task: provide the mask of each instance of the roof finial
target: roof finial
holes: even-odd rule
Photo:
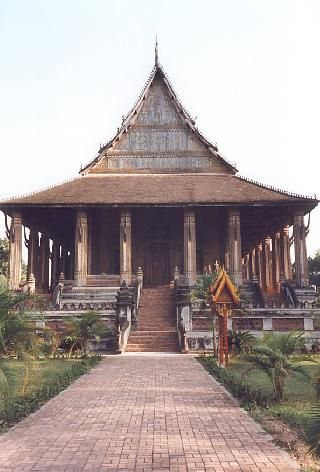
[[[158,45],[157,36],[156,34],[155,50],[155,66],[157,67],[159,66],[158,53]]]

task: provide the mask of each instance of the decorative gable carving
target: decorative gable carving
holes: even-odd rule
[[[226,162],[216,153],[209,149],[210,145],[190,124],[190,118],[182,108],[167,82],[161,69],[156,69],[154,75],[146,88],[143,96],[125,121],[123,127],[114,140],[109,144],[89,170],[89,172],[105,173],[112,172],[168,172],[178,172],[207,171],[223,173],[234,173]]]

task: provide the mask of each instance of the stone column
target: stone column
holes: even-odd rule
[[[37,253],[39,241],[38,240],[38,232],[34,229],[36,228],[30,228],[29,238],[28,245],[28,253],[27,274],[27,280],[29,279],[31,274],[33,274],[35,278],[36,277],[37,269],[37,258],[38,254]]]
[[[121,284],[124,280],[127,284],[131,283],[132,271],[132,258],[131,235],[131,214],[129,210],[125,209],[126,210],[121,210],[120,217],[120,282]]]
[[[263,283],[263,288],[268,292],[272,291],[272,281],[271,260],[271,238],[269,237],[263,241],[262,248],[262,265],[263,275],[262,279]]]
[[[272,241],[272,262],[273,280],[274,288],[276,292],[276,293],[280,293],[280,233],[278,232],[273,236]]]
[[[280,236],[280,278],[284,280],[292,279],[291,257],[290,254],[290,245],[289,226],[285,226],[282,230]]]
[[[189,208],[185,208],[184,211],[184,275],[189,278],[190,283],[194,285],[196,278],[196,228],[195,211]]]
[[[58,278],[60,274],[58,273],[59,267],[59,263],[58,265],[59,259],[59,251],[60,247],[56,240],[52,241],[51,262],[51,287],[53,290],[58,281]]]
[[[20,279],[21,281],[22,259],[22,228],[21,215],[18,213],[14,213],[11,220],[10,230],[9,237],[9,266],[8,270],[9,278],[8,282],[10,290],[15,290],[19,289]]]
[[[87,270],[87,246],[88,236],[87,213],[85,210],[78,210],[76,215],[75,234],[75,245],[74,274],[75,286],[82,286],[86,284]]]
[[[49,259],[50,255],[49,240],[48,234],[43,232],[41,235],[40,242],[40,285],[42,289],[47,290],[49,289]]]
[[[240,215],[240,211],[237,209],[230,209],[228,213],[227,247],[228,261],[228,265],[227,269],[231,277],[234,281],[236,285],[242,285],[242,267],[241,244],[241,238]]]
[[[249,256],[249,272],[251,280],[257,281],[256,280],[256,252],[255,248],[251,250]]]
[[[245,278],[246,280],[250,280],[251,273],[250,268],[250,254],[246,254],[245,258],[244,259],[244,264]]]
[[[301,211],[297,211],[294,216],[294,224],[293,229],[294,239],[295,261],[295,269],[296,283],[298,287],[309,287],[309,278],[308,263],[306,245],[306,230],[304,220],[304,213]]]
[[[262,243],[259,243],[257,247],[255,252],[256,264],[256,273],[260,287],[262,288],[263,284],[262,271]]]

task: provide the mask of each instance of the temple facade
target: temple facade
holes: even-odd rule
[[[261,184],[239,176],[236,168],[220,155],[217,147],[206,140],[180,102],[162,67],[157,60],[151,74],[135,105],[124,119],[114,138],[100,148],[97,157],[82,169],[77,177],[65,183],[24,196],[2,201],[0,207],[6,216],[7,230],[10,243],[9,285],[12,290],[20,290],[23,286],[34,287],[39,293],[52,293],[60,280],[71,290],[99,287],[119,287],[124,281],[129,287],[143,274],[143,288],[162,287],[183,276],[185,284],[194,285],[197,275],[211,272],[223,266],[235,284],[249,293],[253,283],[266,297],[281,295],[283,284],[288,283],[292,290],[307,290],[309,286],[306,241],[308,230],[304,217],[319,203],[316,199],[296,195]],[[21,283],[22,246],[25,242],[28,249],[27,280]],[[295,270],[293,274],[290,256],[290,245],[294,244]],[[288,229],[292,226],[294,231],[291,237]]]

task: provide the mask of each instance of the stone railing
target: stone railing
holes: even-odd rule
[[[133,286],[127,286],[125,282],[123,282],[117,295],[116,312],[116,327],[118,334],[118,352],[120,353],[124,352],[127,344],[131,329],[132,323],[137,321],[139,304],[141,296],[143,284],[143,275],[141,270],[141,275],[139,273]]]

